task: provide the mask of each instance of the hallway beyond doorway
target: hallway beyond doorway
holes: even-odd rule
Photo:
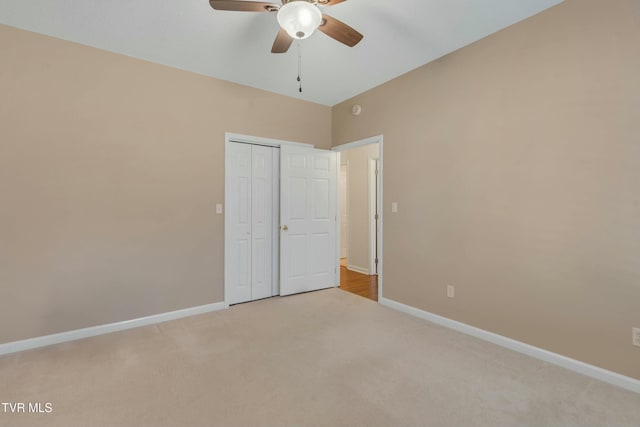
[[[342,258],[340,261],[340,287],[341,289],[378,302],[378,275],[368,275],[348,270],[346,267],[346,258]]]

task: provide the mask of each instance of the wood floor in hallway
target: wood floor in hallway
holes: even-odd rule
[[[344,259],[341,260],[340,283],[340,288],[344,290],[375,301],[378,301],[378,275],[367,275],[348,270]]]

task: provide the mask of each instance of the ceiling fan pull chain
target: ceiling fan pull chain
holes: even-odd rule
[[[297,80],[299,83],[299,92],[302,93],[301,73],[301,46],[300,42],[297,43],[298,47],[298,75]]]

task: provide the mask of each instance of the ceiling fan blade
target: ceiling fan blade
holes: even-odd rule
[[[324,6],[322,5],[331,6],[341,3],[347,0],[318,0],[318,5]]]
[[[209,0],[211,7],[217,10],[235,11],[252,12],[271,12],[276,11],[281,7],[278,4],[266,2],[259,2],[236,0]]]
[[[273,44],[272,48],[271,53],[283,53],[287,52],[289,48],[293,41],[293,39],[284,29],[280,29]]]
[[[330,37],[348,46],[352,47],[359,43],[362,39],[363,35],[346,24],[338,20],[327,15],[323,14],[323,20],[318,29]]]

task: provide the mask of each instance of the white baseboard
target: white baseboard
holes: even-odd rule
[[[36,348],[105,334],[163,322],[224,309],[226,305],[222,302],[188,308],[120,322],[95,326],[71,331],[0,344],[0,356],[3,355]]]
[[[518,352],[602,381],[640,394],[640,380],[629,377],[546,350],[497,334],[410,306],[382,297],[379,302],[383,305],[432,322]]]
[[[363,274],[368,275],[370,274],[368,269],[356,266],[355,265],[347,264],[346,268],[351,271],[352,271]]]

